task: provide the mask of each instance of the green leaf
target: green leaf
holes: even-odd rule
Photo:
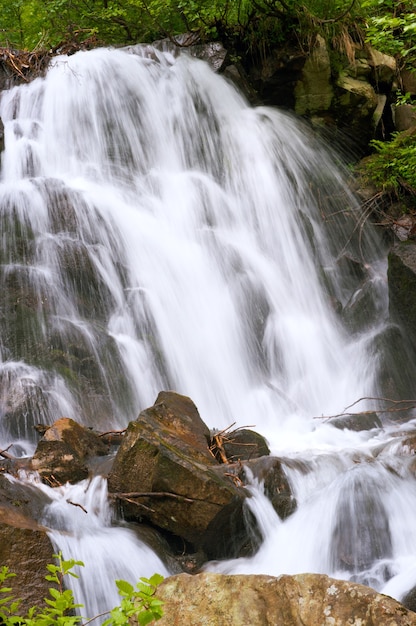
[[[124,580],[116,580],[116,584],[118,589],[119,594],[123,596],[131,597],[134,592],[134,587],[128,582]]]

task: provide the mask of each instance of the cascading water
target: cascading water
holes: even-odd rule
[[[381,589],[387,578],[400,573],[416,539],[403,540],[403,517],[398,512],[413,486],[406,474],[390,476],[387,460],[374,461],[373,452],[382,434],[342,432],[313,418],[338,414],[358,399],[379,395],[380,352],[374,343],[386,320],[385,262],[371,230],[363,226],[358,205],[346,185],[332,154],[316,139],[310,129],[288,114],[267,107],[250,108],[242,96],[202,61],[142,47],[126,50],[94,50],[55,60],[45,77],[2,93],[0,109],[6,133],[0,190],[1,248],[0,447],[18,442],[27,455],[33,451],[33,426],[39,422],[50,424],[63,414],[98,430],[123,427],[154,401],[159,390],[172,389],[191,397],[209,426],[252,425],[267,437],[274,452],[295,458],[301,449],[309,464],[308,478],[288,462],[287,469],[298,503],[298,511],[281,523],[259,493],[250,500],[254,513],[263,518],[264,545],[254,558],[220,565],[230,571],[322,571],[369,582]],[[98,516],[94,518],[102,533],[93,539],[95,563],[101,553],[109,578],[139,576],[143,570],[129,571],[118,549],[109,552],[104,538],[116,531]],[[55,542],[78,559],[90,560],[78,532],[63,532],[57,495],[51,495],[53,502],[44,515]],[[350,331],[335,308],[347,310],[361,292],[366,277],[366,313]],[[124,528],[123,541],[130,541],[141,554],[136,558],[161,571],[161,567]],[[359,523],[370,527],[361,550],[355,546]],[[93,603],[87,606],[90,616],[101,607]],[[408,504],[405,514],[414,520],[416,514]],[[371,539],[372,530],[381,535],[379,543]],[[116,575],[108,560],[119,563]],[[373,407],[363,400],[360,410]]]

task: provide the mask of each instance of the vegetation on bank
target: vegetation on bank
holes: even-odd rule
[[[263,50],[292,39],[303,41],[319,30],[333,37],[348,34],[351,38],[366,39],[385,53],[397,55],[410,64],[416,59],[416,2],[391,0],[279,0],[46,0],[0,0],[1,21],[0,32],[0,46],[22,50],[50,49],[71,41],[109,44],[113,45],[152,41],[162,37],[171,37],[186,32],[197,33],[203,39],[220,39],[237,51]]]
[[[197,40],[221,40],[232,58],[248,63],[264,58],[270,49],[291,44],[306,48],[318,31],[342,54],[349,56],[355,43],[368,43],[379,50],[396,58],[399,70],[416,68],[416,0],[305,0],[301,2],[297,0],[46,0],[0,0],[1,21],[0,30],[0,45],[4,48],[3,57],[6,62],[14,62],[5,50],[14,49],[38,54],[35,59],[41,67],[47,62],[41,52],[70,52],[99,45],[121,45],[140,42],[150,42],[164,37],[173,38],[182,33],[191,33],[187,39],[181,39],[181,45],[187,45]],[[368,164],[367,176],[372,182],[391,193],[416,195],[416,144],[414,135],[402,137],[398,134],[388,142],[374,142],[372,156]],[[413,105],[411,94],[402,94],[402,99]],[[26,63],[24,55],[20,62]]]
[[[116,583],[121,600],[120,605],[106,613],[86,619],[74,613],[84,606],[76,603],[72,591],[64,588],[64,580],[65,576],[79,577],[72,571],[74,567],[83,565],[82,561],[64,560],[61,553],[54,555],[58,564],[51,564],[47,566],[49,574],[44,578],[53,585],[49,590],[50,597],[45,599],[43,607],[32,606],[26,615],[19,614],[20,601],[13,596],[12,588],[7,585],[15,575],[4,565],[0,570],[0,622],[6,626],[84,626],[91,624],[99,618],[109,615],[102,626],[128,626],[131,618],[135,618],[139,626],[145,626],[158,620],[163,616],[163,602],[154,595],[158,586],[163,580],[162,576],[155,574],[149,579],[142,577],[135,588],[125,580],[117,580]]]

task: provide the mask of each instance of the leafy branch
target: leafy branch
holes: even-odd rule
[[[49,589],[50,598],[45,598],[46,607],[40,608],[36,606],[31,607],[26,616],[18,614],[21,600],[14,597],[12,587],[8,586],[7,582],[16,576],[4,565],[0,570],[0,622],[6,626],[84,626],[105,615],[110,615],[105,621],[103,626],[128,626],[130,618],[134,617],[140,626],[144,626],[160,619],[163,615],[163,602],[156,597],[157,588],[164,578],[160,574],[155,574],[149,578],[141,577],[135,588],[129,582],[117,579],[116,583],[121,600],[120,605],[107,612],[85,620],[80,616],[73,613],[84,606],[75,602],[72,590],[64,588],[64,580],[65,576],[79,577],[72,571],[75,566],[84,566],[83,562],[72,559],[64,560],[61,552],[52,556],[57,559],[57,564],[47,564],[49,574],[44,577],[49,582],[54,584]]]

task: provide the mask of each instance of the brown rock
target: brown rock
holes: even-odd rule
[[[40,490],[32,485],[8,479],[5,475],[0,475],[0,523],[2,523],[19,528],[35,530],[46,530],[35,521],[41,516],[46,505],[50,503],[50,499]]]
[[[234,484],[233,479],[214,470],[219,466],[208,447],[209,430],[201,419],[195,406],[190,399],[171,392],[161,392],[153,406],[143,411],[135,422],[130,423],[115,459],[108,481],[110,492],[116,493],[122,505],[124,515],[130,519],[144,519],[156,526],[185,539],[197,547],[202,545],[204,533],[224,507],[241,509],[241,502],[246,496],[245,491]],[[131,504],[134,499],[138,504]]]
[[[55,421],[52,426],[45,431],[44,440],[49,441],[62,441],[68,444],[79,457],[84,459],[88,457],[104,455],[108,453],[108,446],[104,444],[98,435],[92,431],[79,424],[70,418],[63,417]]]
[[[58,486],[67,482],[74,483],[78,482],[88,477],[88,469],[84,462],[72,448],[70,445],[62,441],[51,441],[41,440],[38,445],[31,463],[32,469],[38,472],[43,482],[52,486]]]
[[[8,567],[11,572],[15,573],[16,577],[8,579],[7,584],[12,590],[11,595],[22,600],[19,610],[19,614],[24,614],[32,606],[42,604],[45,597],[49,596],[48,589],[52,584],[44,579],[47,572],[46,566],[54,561],[53,557],[54,549],[45,531],[12,526],[3,522],[0,515],[0,564]],[[15,521],[19,522],[17,513]]]
[[[223,447],[226,455],[229,461],[234,462],[240,460],[248,460],[269,455],[270,453],[266,440],[260,434],[248,429],[242,429],[230,432],[224,440]]]
[[[32,460],[32,469],[38,471],[43,481],[54,486],[68,482],[74,483],[86,478],[89,473],[86,461],[89,457],[101,456],[108,453],[108,447],[97,434],[69,418],[64,417],[56,421],[51,427],[47,428],[42,439],[39,443]]]
[[[223,626],[227,624],[235,626],[347,626],[416,626],[416,615],[398,602],[367,587],[354,583],[332,579],[325,575],[315,574],[285,575],[278,578],[264,575],[226,575],[205,573],[193,576],[182,574],[166,579],[158,588],[157,597],[164,601],[164,615],[158,623],[162,626],[188,625],[197,626]]]
[[[244,468],[248,467],[255,477],[264,484],[264,492],[271,502],[276,512],[281,519],[285,519],[296,510],[297,505],[281,461],[275,457],[264,457],[244,463],[241,467],[244,473]]]

